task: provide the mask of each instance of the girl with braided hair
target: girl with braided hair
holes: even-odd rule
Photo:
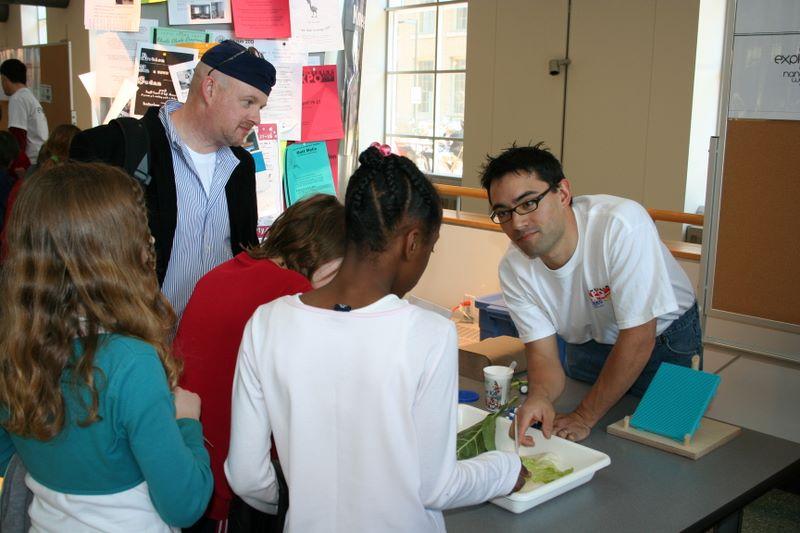
[[[346,252],[337,275],[328,285],[304,294],[284,297],[259,308],[246,326],[239,353],[234,384],[230,451],[224,468],[232,489],[251,505],[266,511],[277,501],[276,475],[270,462],[271,431],[290,493],[286,531],[444,531],[443,509],[479,503],[519,489],[525,480],[519,458],[514,453],[490,452],[470,460],[456,462],[457,396],[457,341],[455,325],[436,314],[409,304],[401,298],[420,280],[438,237],[442,216],[441,202],[433,186],[409,159],[389,153],[388,147],[370,147],[360,155],[360,166],[349,180],[345,203]]]
[[[193,523],[203,514],[214,484],[200,424],[200,398],[177,386],[181,365],[172,355],[167,341],[176,316],[159,289],[155,272],[155,255],[141,186],[123,171],[107,165],[68,163],[34,174],[23,184],[6,230],[9,248],[0,279],[0,461],[2,473],[15,451],[29,473],[24,482],[34,495],[27,510],[31,530],[45,532],[68,531],[128,531],[171,532]]]

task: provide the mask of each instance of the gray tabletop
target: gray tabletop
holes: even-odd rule
[[[628,531],[669,532],[686,530],[704,530],[761,495],[789,475],[800,475],[800,444],[746,429],[730,442],[696,461],[610,435],[605,430],[606,426],[634,412],[638,399],[626,396],[605,416],[582,444],[608,454],[611,459],[611,465],[598,471],[590,482],[520,514],[515,514],[489,503],[445,512],[446,525],[449,532],[477,532],[500,531],[507,533],[527,531],[605,531],[624,532]],[[573,410],[589,388],[586,384],[568,379],[565,392],[555,405],[558,412]],[[481,392],[483,384],[462,377],[460,387]]]

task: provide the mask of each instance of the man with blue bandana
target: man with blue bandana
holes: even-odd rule
[[[169,101],[160,108],[150,108],[140,122],[149,137],[149,170],[144,189],[148,209],[150,229],[155,239],[158,278],[164,293],[180,318],[197,281],[214,267],[230,259],[245,247],[257,243],[256,230],[257,214],[254,163],[249,153],[240,147],[246,136],[260,121],[260,114],[275,83],[275,68],[255,50],[227,40],[210,49],[203,55],[194,72],[186,102]],[[90,129],[76,136],[71,146],[71,157],[80,160],[99,160],[124,167],[126,146],[132,145],[120,126],[110,124]]]

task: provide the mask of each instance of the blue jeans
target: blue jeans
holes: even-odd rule
[[[656,342],[649,361],[638,378],[627,393],[639,397],[643,395],[661,363],[666,362],[690,368],[692,355],[700,355],[700,368],[702,368],[703,347],[698,308],[696,303],[677,319],[660,335],[656,337]],[[567,376],[574,379],[591,383],[596,381],[613,345],[603,344],[592,341],[580,344],[565,343],[566,349],[561,355],[561,362]]]

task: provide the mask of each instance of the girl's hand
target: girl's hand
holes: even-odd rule
[[[526,469],[524,465],[521,464],[520,470],[519,474],[518,479],[512,491],[512,493],[519,491],[524,485],[527,479],[531,476],[530,472]]]
[[[187,418],[199,420],[201,409],[201,400],[199,395],[179,387],[175,387],[174,392],[173,390],[176,410],[176,419]]]

